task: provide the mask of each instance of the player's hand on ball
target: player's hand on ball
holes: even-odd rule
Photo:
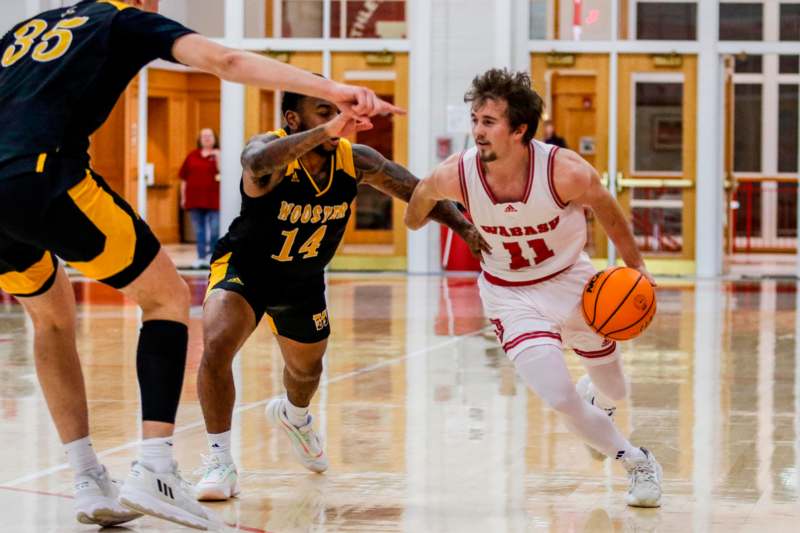
[[[638,271],[647,279],[651,286],[656,287],[657,284],[654,278],[644,265],[637,267],[631,267]]]

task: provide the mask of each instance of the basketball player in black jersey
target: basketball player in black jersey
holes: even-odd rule
[[[398,111],[368,90],[334,83],[264,57],[223,47],[158,14],[158,0],[85,0],[70,7],[50,10],[17,24],[0,41],[0,289],[17,296],[33,321],[36,370],[52,416],[76,476],[76,516],[80,522],[115,525],[148,513],[202,530],[212,526],[212,520],[177,473],[171,441],[185,367],[189,297],[188,288],[144,221],[91,169],[87,152],[90,135],[105,121],[118,98],[141,67],[158,58],[182,63],[230,81],[274,89],[281,88],[327,98],[367,124],[372,114]],[[67,277],[56,256],[88,276],[118,289],[142,306],[142,324],[137,352],[137,367],[142,405],[142,441],[139,457],[118,497],[118,490],[90,446],[85,388],[75,342],[75,300]]]
[[[409,171],[365,145],[352,144],[344,138],[362,127],[361,121],[347,113],[338,114],[337,107],[327,100],[286,93],[282,105],[286,128],[253,138],[243,151],[242,212],[219,243],[212,259],[209,287],[204,308],[204,353],[198,377],[198,389],[206,423],[211,454],[207,457],[203,477],[197,485],[198,500],[224,500],[239,493],[238,476],[230,450],[230,431],[235,392],[231,367],[234,356],[264,316],[276,336],[285,362],[283,377],[288,397],[271,400],[266,409],[270,421],[289,435],[296,456],[310,471],[324,472],[329,464],[307,409],[320,379],[330,329],[326,304],[324,269],[333,257],[345,231],[359,184],[367,184],[392,196],[408,201],[418,180]],[[435,209],[431,217],[451,227],[468,242],[475,253],[488,246],[452,203],[443,201]]]

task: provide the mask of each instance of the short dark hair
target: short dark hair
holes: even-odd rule
[[[281,104],[281,115],[284,117],[287,111],[291,111],[298,112],[301,101],[308,96],[305,95],[286,91],[287,92],[283,92]],[[312,74],[322,78],[326,78],[322,74],[316,73]]]
[[[471,87],[464,96],[465,103],[476,103],[481,105],[488,99],[496,100],[503,99],[509,104],[506,112],[512,131],[524,124],[528,126],[523,138],[523,143],[529,143],[536,133],[543,109],[543,102],[541,98],[531,87],[531,79],[527,73],[519,71],[511,71],[505,69],[491,69],[473,79]]]
[[[307,96],[298,93],[288,92],[284,92],[282,96],[281,107],[281,112],[283,117],[287,111],[299,111],[299,105],[303,98]]]

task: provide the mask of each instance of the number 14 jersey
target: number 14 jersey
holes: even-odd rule
[[[529,145],[529,161],[526,187],[523,197],[514,202],[498,202],[487,181],[476,146],[463,152],[459,160],[459,172],[462,194],[474,224],[492,247],[492,253],[483,253],[482,266],[484,278],[492,284],[504,286],[524,286],[546,280],[568,269],[578,260],[586,242],[586,222],[582,206],[564,202],[559,197],[554,187],[553,164],[558,147],[532,140]]]

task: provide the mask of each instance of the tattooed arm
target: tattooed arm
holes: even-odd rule
[[[359,182],[368,184],[386,194],[402,200],[408,203],[419,180],[408,170],[402,166],[385,158],[374,149],[365,145],[353,144],[353,153],[355,168]],[[439,201],[430,213],[429,218],[446,225],[461,236],[467,242],[474,255],[479,256],[482,250],[487,252],[491,249],[471,223],[464,217],[452,201]]]
[[[346,136],[372,127],[371,122],[363,117],[355,117],[349,113],[340,113],[328,122],[315,128],[283,137],[267,134],[256,136],[249,141],[242,153],[241,160],[245,190],[249,196],[257,197],[267,193],[280,183],[284,176],[288,165],[329,139]]]
[[[248,195],[253,196],[264,195],[280,183],[289,164],[328,139],[330,135],[326,130],[326,124],[313,129],[283,137],[267,134],[257,135],[248,142],[241,155],[241,162],[243,169],[243,177]]]

